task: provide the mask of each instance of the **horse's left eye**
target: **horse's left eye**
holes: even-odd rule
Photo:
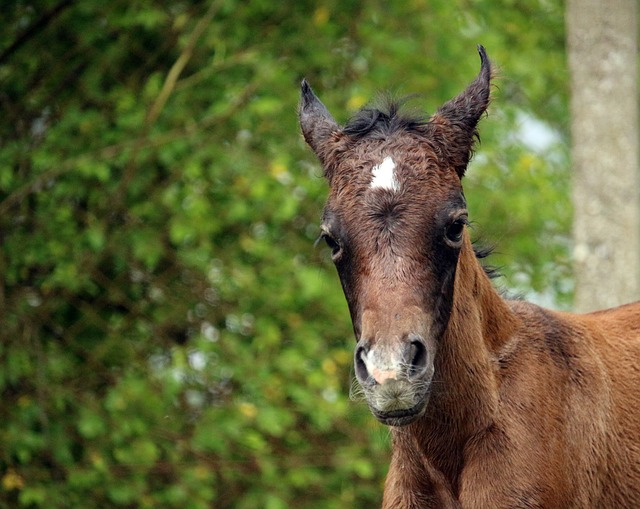
[[[455,245],[459,244],[462,239],[463,234],[465,225],[467,224],[467,220],[464,218],[459,218],[449,225],[446,229],[445,234],[446,240],[450,243]]]

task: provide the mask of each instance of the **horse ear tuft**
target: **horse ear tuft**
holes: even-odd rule
[[[487,56],[485,48],[481,45],[477,45],[481,61],[481,69],[474,81],[460,94],[443,105],[431,119],[430,123],[438,132],[438,137],[445,145],[442,152],[449,155],[450,162],[454,167],[461,179],[464,174],[468,163],[472,155],[474,140],[478,137],[477,126],[481,116],[486,110],[490,101],[491,64]]]
[[[327,143],[332,134],[340,128],[322,102],[317,98],[308,82],[304,78],[301,84],[301,98],[298,110],[298,116],[303,135],[306,141],[323,163],[327,152]]]

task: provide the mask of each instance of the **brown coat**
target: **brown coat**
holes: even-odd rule
[[[299,114],[303,135],[322,163],[330,188],[321,228],[336,265],[349,307],[357,342],[354,358],[356,375],[373,415],[392,430],[393,452],[383,498],[383,509],[640,509],[640,303],[582,316],[550,311],[525,302],[504,300],[494,289],[469,240],[467,210],[461,183],[472,152],[477,124],[489,101],[491,67],[483,47],[479,47],[482,64],[480,74],[463,93],[445,104],[428,120],[400,114],[396,103],[382,109],[365,108],[344,127],[339,127],[305,81]]]

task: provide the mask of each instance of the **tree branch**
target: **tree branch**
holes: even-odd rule
[[[162,88],[156,99],[150,109],[146,119],[147,126],[153,124],[161,112],[168,99],[175,87],[177,81],[192,55],[195,45],[213,18],[215,14],[220,7],[222,2],[218,1],[212,3],[206,13],[199,21],[190,36],[187,44],[178,58],[174,63],[166,77]]]
[[[74,3],[74,0],[63,0],[51,10],[45,13],[34,23],[23,31],[12,44],[0,53],[0,65],[4,63],[7,59],[29,40],[39,33],[66,9]]]
[[[235,112],[245,104],[260,84],[256,81],[247,85],[237,97],[225,110],[217,114],[206,117],[196,124],[163,133],[152,139],[148,139],[146,133],[139,137],[118,143],[62,161],[53,168],[38,175],[31,181],[18,188],[0,202],[0,217],[4,216],[11,208],[27,196],[41,188],[46,181],[56,178],[76,168],[79,161],[84,160],[109,160],[119,155],[124,151],[129,149],[138,150],[162,146],[182,138],[193,136],[194,132],[202,131],[212,126],[220,124],[232,117]]]

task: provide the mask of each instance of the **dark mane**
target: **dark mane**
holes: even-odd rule
[[[503,276],[502,275],[499,268],[492,265],[486,263],[484,260],[490,256],[493,252],[495,248],[492,246],[479,245],[474,242],[473,247],[474,253],[477,259],[480,260],[484,271],[490,279],[497,279]]]
[[[409,98],[399,99],[384,98],[379,106],[367,107],[362,109],[358,112],[350,119],[342,130],[344,133],[356,138],[362,138],[366,137],[377,138],[386,137],[398,131],[414,132],[419,131],[428,123],[428,119],[424,113],[413,111],[402,111],[405,104]]]

